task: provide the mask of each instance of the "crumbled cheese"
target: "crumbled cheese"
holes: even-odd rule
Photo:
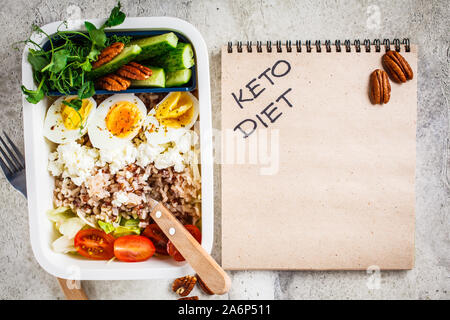
[[[120,207],[120,206],[128,201],[128,195],[126,192],[122,191],[118,191],[113,194],[114,201],[113,199],[112,202],[111,202],[114,207]]]
[[[164,169],[173,166],[175,171],[179,172],[183,171],[185,166],[193,156],[189,155],[192,151],[192,147],[196,146],[198,142],[198,135],[193,131],[182,128],[178,129],[166,128],[157,128],[159,129],[152,132],[145,132],[146,142],[138,146],[137,151],[137,164],[144,167],[150,163],[154,163],[157,169]]]
[[[137,149],[130,143],[123,146],[119,146],[113,149],[100,149],[99,152],[100,156],[100,160],[98,164],[100,166],[104,166],[107,162],[109,165],[110,173],[114,174],[121,169],[130,164],[135,162],[137,153]]]
[[[50,154],[48,168],[52,175],[57,176],[62,175],[63,178],[70,178],[76,185],[80,186],[91,174],[98,160],[99,156],[97,149],[86,147],[73,141],[67,143],[58,145],[56,151]]]

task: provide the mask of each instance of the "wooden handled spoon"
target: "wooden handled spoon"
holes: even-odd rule
[[[174,245],[181,254],[196,272],[209,289],[214,293],[219,295],[228,292],[231,285],[231,280],[227,274],[186,229],[172,213],[160,203],[154,200],[153,207],[150,215],[163,232]]]

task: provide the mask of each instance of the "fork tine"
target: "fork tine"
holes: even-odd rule
[[[12,172],[6,164],[2,158],[1,156],[0,159],[0,167],[2,168],[3,172],[7,178],[8,178],[8,177]]]
[[[5,152],[1,146],[0,147],[0,153],[3,155],[4,161],[5,159],[8,165],[9,171],[12,173],[17,171],[20,170],[16,168],[14,164]]]
[[[25,167],[25,162],[24,158],[22,154],[15,144],[12,141],[6,133],[4,130],[3,133],[11,146],[17,155],[19,159],[22,166],[23,167]]]
[[[18,170],[16,171],[23,169],[23,168],[18,160],[14,154],[5,142],[1,136],[0,137],[0,142],[2,143],[8,154],[10,162],[8,162],[13,170],[16,169]],[[11,164],[12,162],[13,166]],[[6,157],[5,154],[4,156]]]

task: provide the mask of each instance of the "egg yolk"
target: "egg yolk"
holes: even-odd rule
[[[79,129],[81,126],[85,124],[87,118],[92,109],[93,105],[91,101],[87,99],[83,99],[81,108],[77,111],[71,107],[66,105],[62,104],[61,110],[61,114],[64,126],[66,129],[71,130]],[[66,100],[70,102],[73,98]]]
[[[188,94],[180,92],[175,92],[172,96],[168,97],[158,108],[156,113],[156,117],[162,125],[169,127],[176,128],[184,127],[185,125],[189,124],[194,114],[194,107],[192,99],[190,98]]]
[[[139,121],[141,118],[141,113],[138,107],[134,104],[130,102],[126,101],[122,101],[115,104],[111,107],[105,119],[106,126],[110,133],[117,137],[122,138],[126,137],[133,132],[138,125]]]

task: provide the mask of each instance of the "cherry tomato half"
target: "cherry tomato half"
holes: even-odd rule
[[[115,257],[121,261],[126,262],[137,262],[146,260],[150,258],[155,252],[155,248],[152,242],[147,238],[143,236],[135,235],[129,235],[117,238],[114,243],[114,253]]]
[[[169,240],[167,244],[167,251],[170,256],[172,256],[175,261],[184,261],[185,259],[175,247],[170,240]],[[185,225],[184,227],[190,232],[197,241],[201,244],[201,233],[199,229],[196,226],[192,225]]]
[[[147,226],[146,227],[143,232],[142,235],[150,239],[154,245],[156,249],[156,253],[163,255],[168,255],[167,249],[167,245],[168,239],[167,237],[162,231],[157,224],[151,224]]]
[[[74,239],[74,245],[78,253],[85,257],[92,259],[101,260],[108,260],[114,257],[114,248],[113,246],[115,239],[112,235],[107,234],[101,230],[93,229],[85,229],[79,231],[76,235]]]

